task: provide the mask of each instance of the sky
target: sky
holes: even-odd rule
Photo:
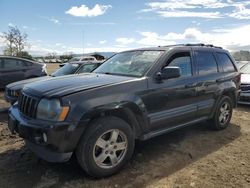
[[[23,32],[28,34],[28,45],[25,49],[33,55],[45,55],[49,53],[65,54],[71,52],[75,53],[104,52],[116,52],[141,47],[170,45],[184,43],[201,43],[212,44],[223,47],[231,51],[240,50],[250,50],[250,0],[101,0],[103,1],[92,0],[0,0],[0,35],[8,30],[8,26],[16,26]],[[6,42],[0,37],[0,54]]]

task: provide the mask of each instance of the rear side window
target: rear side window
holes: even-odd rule
[[[195,54],[196,60],[196,64],[198,72],[201,75],[216,73],[218,72],[218,69],[216,61],[212,52],[200,51],[196,51]]]
[[[218,61],[220,65],[221,66],[222,66],[224,72],[234,72],[235,70],[235,68],[231,60],[228,56],[227,54],[223,53],[216,53],[217,55]]]
[[[32,66],[34,64],[32,63],[27,61],[23,61],[26,66]]]
[[[21,68],[25,66],[23,62],[21,60],[11,59],[4,59],[3,64],[3,68],[6,69],[10,69]]]

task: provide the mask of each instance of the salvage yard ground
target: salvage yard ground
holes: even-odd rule
[[[120,173],[109,178],[97,180],[87,177],[78,165],[75,158],[68,162],[63,164],[58,164],[48,163],[39,159],[25,147],[23,140],[16,135],[11,135],[7,127],[7,113],[0,113],[0,188],[23,187],[25,188],[34,187],[40,188],[45,187],[68,187],[72,188],[89,187],[124,187],[128,188],[141,187],[218,187],[229,187],[250,188],[250,106],[239,106],[234,112],[231,124],[227,129],[220,131],[214,131],[209,129],[209,123],[204,123],[198,124],[143,142],[137,142],[135,153],[132,160]],[[0,108],[9,106],[3,101],[3,94],[1,91],[0,96]],[[53,68],[49,68],[50,73],[53,72]]]

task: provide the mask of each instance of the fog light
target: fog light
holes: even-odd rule
[[[47,134],[45,133],[41,134],[43,135],[43,140],[46,144],[47,140]]]

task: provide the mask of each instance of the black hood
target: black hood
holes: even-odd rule
[[[42,81],[38,81],[30,84],[25,85],[24,89],[24,93],[25,92],[31,93],[40,96],[45,96],[49,97],[58,96],[63,96],[80,91],[87,90],[95,88],[113,84],[130,80],[134,79],[133,77],[129,77],[112,75],[98,74],[92,73],[88,73],[86,74],[72,75],[66,76],[56,77],[48,79]]]

